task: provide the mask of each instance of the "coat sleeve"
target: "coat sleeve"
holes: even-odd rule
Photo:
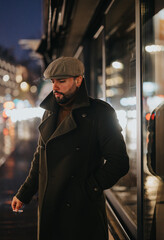
[[[113,108],[104,106],[106,107],[104,111],[101,111],[101,115],[100,113],[98,122],[97,129],[98,142],[100,147],[101,155],[104,160],[104,164],[93,173],[88,180],[88,184],[90,189],[91,189],[98,194],[104,190],[110,188],[122,177],[128,172],[129,168],[129,159],[126,150],[125,142],[121,133],[122,129],[119,124],[117,119],[116,114]]]
[[[16,195],[17,198],[22,202],[26,204],[29,203],[35,193],[37,192],[38,188],[38,180],[39,162],[39,150],[40,146],[38,142],[38,145],[36,151],[35,151],[33,160],[31,164],[31,167],[28,175],[25,181],[21,186],[18,191]],[[40,143],[40,140],[39,141]]]
[[[39,172],[39,167],[40,149],[41,145],[42,147],[42,142],[41,137],[39,137],[38,144],[35,152],[34,155],[33,159],[31,163],[31,167],[28,175],[24,183],[22,184],[17,193],[16,196],[20,201],[26,204],[30,202],[33,196],[38,190]],[[45,112],[43,117],[43,121],[45,118],[47,113]]]

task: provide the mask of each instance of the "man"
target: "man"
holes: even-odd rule
[[[51,79],[53,86],[53,90],[40,105],[47,110],[44,113],[42,124],[39,126],[40,136],[37,149],[34,156],[29,174],[25,182],[20,188],[12,202],[12,206],[13,210],[17,211],[25,204],[29,203],[32,197],[38,190],[39,194],[38,239],[43,240],[47,239],[64,240],[108,240],[108,234],[107,222],[105,210],[105,202],[103,190],[112,187],[121,177],[127,173],[129,167],[125,144],[121,132],[121,128],[118,123],[114,109],[108,104],[100,100],[93,99],[88,96],[85,85],[83,63],[77,59],[70,57],[62,57],[52,62],[47,68],[44,73],[45,79]]]

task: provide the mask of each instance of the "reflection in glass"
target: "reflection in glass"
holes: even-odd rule
[[[135,1],[128,1],[125,5],[124,1],[115,1],[106,17],[106,26],[107,30],[106,43],[106,100],[115,108],[119,122],[123,130],[122,132],[125,140],[130,161],[130,172],[118,182],[112,189],[112,191],[126,212],[134,223],[134,225],[137,225],[137,197],[136,174],[136,104],[136,90],[135,67]]]
[[[144,154],[143,158],[144,160],[144,239],[160,240],[163,239],[164,233],[164,229],[163,225],[164,221],[164,80],[164,69],[163,71],[164,62],[164,3],[156,0],[152,5],[152,1],[144,1],[143,5],[143,44],[144,42],[143,51],[143,117],[144,115],[143,124],[143,132]]]

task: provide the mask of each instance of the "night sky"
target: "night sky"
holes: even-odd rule
[[[27,51],[23,50],[20,49],[22,48],[18,45],[18,41],[21,39],[40,39],[42,35],[42,1],[44,0],[0,0],[0,45],[4,47],[9,49],[13,49],[14,54],[17,60],[18,59],[19,60],[26,57]]]

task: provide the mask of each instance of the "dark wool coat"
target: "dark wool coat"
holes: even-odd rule
[[[38,190],[39,195],[38,220],[38,240],[49,240],[53,239],[58,240],[108,240],[108,231],[103,190],[111,187],[124,175],[128,172],[129,167],[128,158],[124,141],[121,132],[121,128],[118,123],[114,109],[108,104],[100,100],[89,98],[87,94],[84,81],[83,81],[74,102],[72,111],[55,130],[58,110],[58,106],[52,93],[49,94],[46,99],[42,102],[41,107],[46,108],[41,125],[39,126],[40,136],[37,149],[34,156],[29,174],[25,182],[21,187],[16,195],[18,199],[27,204]]]

